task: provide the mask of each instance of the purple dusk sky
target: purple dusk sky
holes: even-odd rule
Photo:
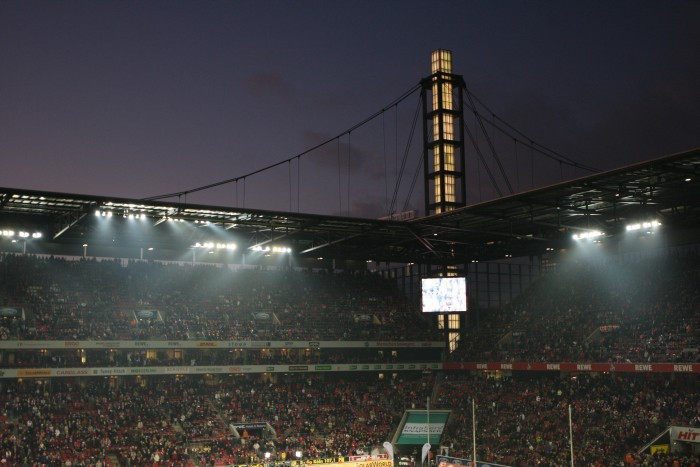
[[[0,186],[39,190],[139,198],[183,190],[242,175],[287,158],[332,137],[380,109],[430,74],[429,55],[436,48],[453,50],[454,72],[463,75],[470,89],[497,114],[536,141],[580,162],[608,169],[700,146],[700,2],[690,1],[306,1],[4,1],[0,2]],[[292,210],[330,214],[348,211],[354,216],[382,216],[392,192],[416,104],[417,95],[354,133],[292,164],[246,180],[245,207],[288,210],[292,191]],[[529,154],[511,141],[495,139],[512,182],[522,189],[558,180],[546,179],[547,163],[538,160],[535,174],[521,162]],[[231,206],[244,203],[241,183],[189,195],[188,202]],[[470,176],[469,201],[492,196],[486,176]],[[401,191],[405,194],[419,153],[420,133],[413,143]],[[420,209],[422,189],[420,182],[407,206]],[[468,166],[474,171],[476,157],[467,147]],[[516,171],[516,149],[521,159]]]

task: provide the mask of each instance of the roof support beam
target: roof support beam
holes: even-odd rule
[[[84,218],[87,214],[88,213],[84,213],[71,222],[52,237],[55,240],[59,237],[64,233],[74,226]]]
[[[418,235],[411,227],[407,227],[407,229],[425,248],[434,255],[439,258],[441,257],[441,254],[434,248],[430,242],[426,240],[423,236]]]
[[[319,249],[336,244],[340,243],[347,240],[360,236],[360,234],[353,234],[355,235],[348,236],[331,241],[327,242],[326,243],[309,248],[300,252],[300,254],[303,254],[318,250]]]
[[[270,236],[267,240],[265,240],[257,243],[248,247],[249,250],[252,250],[256,248],[261,247],[265,245],[273,242],[279,240],[292,236],[295,232],[288,232],[284,234],[274,237],[272,235],[272,230]]]

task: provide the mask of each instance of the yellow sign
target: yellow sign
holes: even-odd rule
[[[650,451],[651,455],[653,455],[658,452],[659,453],[668,453],[669,451],[669,445],[667,444],[664,444],[660,445],[653,445],[650,447]]]
[[[32,377],[51,376],[53,372],[49,369],[45,370],[18,370],[17,372],[17,376],[20,377]]]

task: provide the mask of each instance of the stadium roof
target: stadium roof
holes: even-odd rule
[[[378,220],[167,202],[47,192],[0,187],[0,229],[42,232],[41,242],[60,245],[109,244],[123,248],[145,246],[174,250],[190,248],[198,242],[216,241],[237,243],[239,250],[284,245],[292,248],[296,255],[342,259],[444,264],[541,254],[549,248],[560,248],[570,242],[572,233],[597,230],[610,237],[624,232],[626,224],[655,219],[677,231],[694,233],[700,228],[700,148],[680,153],[431,216],[405,221]],[[130,225],[130,215],[143,218],[137,233]],[[103,212],[112,216],[112,226],[105,235]]]

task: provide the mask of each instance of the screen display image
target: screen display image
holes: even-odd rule
[[[447,277],[445,278],[434,278],[422,279],[422,311],[430,313],[467,312],[467,286],[465,277]]]

